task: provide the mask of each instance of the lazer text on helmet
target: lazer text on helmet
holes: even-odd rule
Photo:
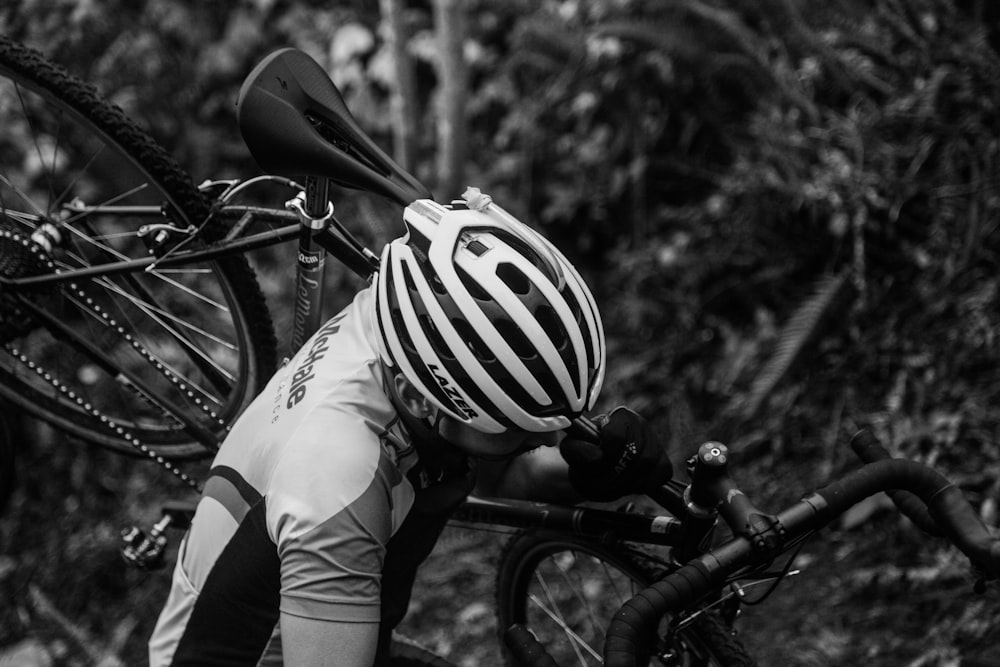
[[[452,386],[447,379],[439,373],[439,367],[433,364],[428,364],[429,369],[439,384],[441,388],[459,410],[465,414],[467,418],[474,419],[478,417],[478,413],[466,403],[460,392]]]

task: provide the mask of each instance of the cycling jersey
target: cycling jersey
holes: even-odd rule
[[[327,322],[274,377],[238,420],[218,452],[189,530],[180,547],[169,596],[148,646],[151,666],[281,664],[279,613],[333,621],[378,622],[390,607],[393,625],[404,610],[413,571],[432,546],[443,520],[436,521],[434,531],[406,530],[426,537],[424,546],[388,559],[394,571],[385,577],[401,590],[383,591],[383,573],[390,541],[428,488],[451,489],[451,502],[433,504],[439,508],[452,505],[469,492],[473,477],[466,458],[452,452],[433,462],[420,455],[399,422],[386,388],[374,338],[370,289],[364,289],[346,309]],[[387,592],[401,596],[403,603],[383,604]]]

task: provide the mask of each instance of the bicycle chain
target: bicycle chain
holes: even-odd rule
[[[197,396],[191,390],[184,381],[177,377],[175,373],[165,366],[157,359],[136,339],[110,316],[83,291],[74,283],[69,283],[68,287],[74,291],[76,296],[82,299],[89,308],[126,340],[133,349],[156,369],[164,377],[179,390],[185,393],[188,399],[222,427],[227,427],[226,423]],[[132,390],[144,400],[162,411],[162,408],[151,403],[149,398],[136,389]],[[163,411],[164,415],[169,417],[180,423],[173,415]]]
[[[154,461],[191,488],[200,493],[202,489],[199,484],[170,462],[144,444],[124,428],[102,413],[90,403],[86,401],[72,390],[25,355],[19,350],[8,343],[3,346],[11,356],[32,371],[67,398],[73,401],[84,411],[97,419],[124,440],[148,458]]]
[[[201,492],[201,486],[181,470],[151,449],[120,425],[116,423],[88,402],[9,343],[5,341],[4,346],[9,354],[32,371],[58,391],[101,422],[145,456],[154,461],[197,492]],[[176,388],[185,394],[191,402],[227,431],[231,427],[197,396],[184,381],[157,359],[138,341],[109,315],[75,283],[69,283],[68,288],[85,303],[90,312],[99,316],[106,326],[113,328],[144,359]],[[14,232],[15,237],[54,273],[59,272],[53,261],[32,241]],[[127,381],[126,386],[137,396],[177,424],[182,425],[175,416],[165,411],[131,383]]]

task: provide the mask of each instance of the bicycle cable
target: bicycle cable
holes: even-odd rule
[[[754,606],[760,604],[774,592],[779,584],[786,578],[799,573],[800,571],[791,569],[795,559],[802,548],[807,538],[812,536],[816,531],[811,531],[794,542],[796,548],[780,572],[776,573],[771,573],[756,571],[755,580],[743,585],[737,583],[740,578],[745,578],[755,571],[751,569],[736,573],[725,581],[728,592],[720,594],[717,599],[689,614],[676,617],[671,624],[671,632],[678,632],[688,626],[704,613],[722,605],[734,597],[738,597],[740,605]],[[770,581],[769,587],[757,598],[753,600],[747,600],[745,590],[763,584]]]
[[[736,593],[740,598],[741,603],[750,606],[758,605],[765,601],[776,589],[779,584],[790,574],[795,560],[809,538],[814,535],[816,531],[810,531],[792,541],[785,553],[791,552],[786,562],[779,572],[775,573],[760,572],[760,569],[748,571],[742,574],[738,573],[726,581],[731,586],[735,585],[740,588]],[[760,580],[753,583],[762,583],[762,581],[770,579],[771,584],[759,597],[753,600],[747,600],[742,592],[748,586],[739,586],[738,580],[749,576],[756,571],[756,578]],[[768,565],[774,562],[773,558]]]

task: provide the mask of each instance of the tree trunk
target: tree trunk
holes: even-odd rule
[[[458,197],[464,189],[464,165],[466,146],[466,130],[465,101],[467,97],[467,70],[464,58],[465,17],[463,4],[458,0],[434,0],[434,11],[439,50],[438,68],[439,86],[437,97],[437,121],[439,149],[437,193],[443,202]]]
[[[393,158],[405,170],[412,173],[416,166],[416,133],[418,113],[416,101],[414,63],[407,50],[408,31],[404,19],[403,0],[380,0],[383,36],[391,54],[393,71],[395,82],[390,94],[390,104],[393,134]]]

